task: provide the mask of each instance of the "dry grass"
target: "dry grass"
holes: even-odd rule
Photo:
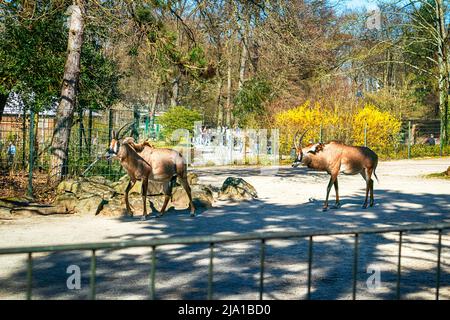
[[[16,172],[0,172],[0,198],[27,198],[28,194],[28,173],[24,171],[18,171]],[[47,204],[52,202],[56,195],[55,188],[50,187],[47,180],[47,174],[43,172],[34,172],[33,177],[33,201],[35,202]]]

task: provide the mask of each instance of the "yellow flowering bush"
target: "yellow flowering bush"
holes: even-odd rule
[[[280,147],[282,153],[287,154],[293,145],[293,139],[295,134],[299,129],[302,134],[307,128],[308,130],[303,140],[307,143],[309,140],[318,141],[320,134],[320,128],[327,126],[337,126],[339,122],[339,118],[336,113],[322,108],[317,102],[313,107],[309,101],[308,101],[298,107],[277,113],[275,116],[275,127],[280,129]]]
[[[293,138],[298,129],[301,133],[308,128],[308,131],[304,138],[305,144],[311,141],[317,142],[322,134],[323,141],[338,140],[355,145],[364,145],[364,129],[367,123],[367,140],[368,146],[375,149],[379,149],[392,146],[393,142],[397,138],[401,128],[401,121],[389,112],[380,111],[375,107],[371,105],[367,105],[363,108],[356,109],[353,113],[349,111],[339,113],[337,109],[333,110],[324,108],[318,103],[312,105],[309,101],[298,107],[284,111],[275,114],[275,127],[280,129],[280,150],[282,154],[288,154],[293,145]]]
[[[389,147],[396,143],[401,127],[401,121],[389,112],[387,111],[381,111],[372,105],[367,105],[362,109],[361,109],[354,115],[352,123],[352,131],[353,143],[356,145],[364,145],[364,129],[367,125],[367,145],[374,149],[379,149]]]

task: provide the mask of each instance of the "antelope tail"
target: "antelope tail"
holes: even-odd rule
[[[378,183],[380,183],[380,182],[376,174],[375,169],[373,173]]]

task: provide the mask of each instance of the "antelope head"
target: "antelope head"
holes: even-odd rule
[[[294,145],[296,156],[296,157],[293,163],[292,162],[292,167],[297,167],[302,163],[304,155],[302,147],[302,141],[304,137],[308,130],[305,130],[301,136],[302,137],[298,138],[300,131],[297,131],[294,137]]]
[[[108,160],[113,158],[116,157],[120,149],[120,147],[123,142],[123,136],[122,132],[127,126],[127,130],[123,131],[125,132],[130,128],[128,127],[134,123],[128,123],[123,126],[117,132],[113,130],[112,135],[111,141],[109,147],[107,151],[107,156]]]

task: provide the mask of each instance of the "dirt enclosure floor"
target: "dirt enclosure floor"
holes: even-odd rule
[[[375,182],[375,208],[361,209],[365,184],[361,176],[340,176],[339,183],[342,207],[325,212],[321,210],[328,179],[326,174],[308,171],[304,168],[277,167],[270,169],[217,167],[192,169],[200,175],[200,182],[219,186],[229,176],[242,177],[256,188],[259,198],[252,201],[236,203],[218,200],[211,209],[199,211],[197,217],[191,218],[187,210],[179,211],[170,210],[163,218],[139,221],[139,214],[132,218],[118,218],[76,215],[36,217],[0,221],[0,247],[144,239],[199,235],[228,235],[259,231],[283,231],[395,226],[416,223],[450,222],[450,180],[423,178],[425,174],[444,171],[450,164],[450,158],[439,159],[381,162],[377,170],[380,183]],[[156,299],[205,299],[207,290],[209,251],[208,245],[172,246],[157,248]],[[148,297],[151,254],[149,248],[135,248],[123,250],[97,252],[97,299],[143,299]],[[33,299],[87,299],[89,291],[90,252],[35,254],[33,269]],[[357,280],[357,299],[394,299],[396,291],[397,271],[398,234],[364,235],[360,236]],[[259,241],[216,245],[214,261],[214,299],[258,299],[259,273]],[[354,236],[315,237],[313,249],[312,299],[351,299]],[[307,239],[275,240],[267,242],[264,284],[264,299],[297,299],[306,297],[308,246]],[[401,294],[403,299],[434,299],[436,282],[437,232],[404,234],[402,252]],[[0,298],[24,299],[26,290],[26,255],[0,256]],[[441,299],[450,299],[450,231],[445,231],[443,236],[441,283]],[[67,268],[75,264],[81,268],[81,290],[68,290],[66,282],[68,277]],[[371,274],[371,269],[379,270],[379,287],[369,289],[366,282]],[[334,202],[334,189],[330,197]]]

